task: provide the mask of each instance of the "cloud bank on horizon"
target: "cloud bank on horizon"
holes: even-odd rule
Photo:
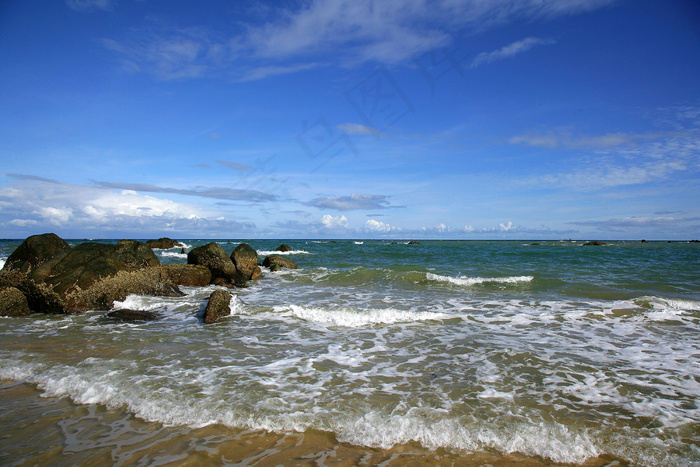
[[[700,59],[700,6],[690,1],[577,0],[554,2],[535,0],[412,0],[404,2],[345,0],[274,2],[143,2],[128,0],[70,0],[49,4],[31,0],[0,5],[2,92],[0,96],[0,221],[2,237],[13,238],[53,231],[64,237],[144,238],[156,236],[228,238],[553,238],[689,239],[700,237]]]

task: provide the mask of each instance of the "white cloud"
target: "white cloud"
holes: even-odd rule
[[[70,221],[73,216],[73,209],[68,207],[60,207],[60,208],[44,206],[39,206],[34,212],[45,221],[54,226],[60,226],[65,224]]]
[[[374,128],[360,124],[352,123],[346,123],[336,126],[341,130],[346,133],[350,135],[371,135],[378,136],[383,133]]]
[[[348,227],[348,219],[343,215],[335,217],[328,214],[326,214],[321,217],[320,221],[323,227],[330,230],[347,229]]]
[[[600,135],[574,135],[572,131],[567,129],[557,129],[545,134],[539,133],[534,133],[512,137],[507,141],[511,144],[521,144],[536,147],[576,149],[607,149],[625,145],[637,144],[646,140],[651,140],[663,136],[658,133],[640,134],[619,132]]]
[[[262,192],[257,190],[222,187],[211,187],[192,189],[162,187],[148,184],[121,182],[109,182],[93,180],[91,181],[97,185],[106,188],[122,189],[135,192],[146,192],[168,194],[174,194],[227,200],[234,201],[261,202],[267,202],[279,200],[277,196],[270,193]],[[230,164],[223,163],[231,168]]]
[[[164,80],[198,78],[206,75],[219,74],[230,68],[238,54],[239,47],[235,42],[219,37],[205,29],[196,27],[178,28],[160,25],[146,30],[133,30],[130,36],[118,40],[106,38],[101,41],[104,47],[120,54],[124,71],[130,72],[146,72]]]
[[[501,232],[507,232],[517,230],[517,227],[513,225],[514,224],[510,221],[506,222],[508,223],[501,223],[499,224],[499,228]]]
[[[251,69],[238,80],[242,82],[258,80],[273,76],[284,75],[315,68],[319,65],[315,63],[304,63],[302,64],[298,64],[286,66],[264,66]]]
[[[428,234],[444,234],[449,233],[453,230],[445,224],[441,223],[434,226],[421,228],[421,232]]]
[[[79,11],[89,11],[94,9],[98,9],[107,11],[112,9],[112,0],[66,0],[67,6],[74,10]]]
[[[617,218],[602,220],[569,222],[569,224],[583,226],[592,226],[602,231],[619,232],[624,232],[636,230],[646,230],[658,228],[662,228],[667,231],[671,228],[676,229],[680,229],[690,223],[695,223],[694,227],[696,231],[700,221],[700,217],[683,217],[658,216],[654,217],[635,217]]]
[[[354,193],[348,196],[326,197],[321,197],[313,199],[307,204],[318,208],[329,209],[335,209],[340,211],[355,210],[360,210],[383,209],[389,207],[388,196],[384,195],[360,194]]]
[[[553,41],[532,37],[528,37],[528,38],[518,41],[503,47],[498,50],[490,52],[485,52],[478,55],[472,62],[471,67],[473,68],[499,60],[505,59],[526,51],[537,45],[542,45],[555,43]]]
[[[580,0],[553,2],[543,2],[539,0],[494,0],[487,2],[480,0],[410,0],[399,2],[371,0],[318,0],[306,3],[299,9],[287,11],[275,21],[251,32],[249,42],[262,56],[278,58],[341,50],[346,62],[377,61],[388,63],[400,62],[449,42],[450,33],[460,29],[476,31],[525,17],[550,18],[599,8],[615,0]],[[528,38],[481,57],[477,64],[510,56],[547,41],[535,38]]]
[[[515,20],[534,18],[546,19],[596,9],[611,3],[616,0],[577,0],[553,2],[534,0],[408,0],[400,2],[372,0],[314,0],[306,2],[297,2],[290,8],[268,8],[270,20],[261,24],[244,24],[237,35],[194,27],[182,28],[154,23],[148,28],[133,30],[129,37],[104,38],[103,45],[121,56],[124,69],[130,72],[145,72],[165,80],[196,78],[215,75],[248,81],[330,65],[349,67],[370,61],[388,64],[406,62],[430,51],[449,46],[454,36],[465,31],[474,33]],[[477,57],[471,66],[476,66],[515,55],[549,41],[530,37]],[[109,0],[68,0],[68,4],[74,9],[111,8]]]
[[[8,222],[8,224],[19,227],[24,227],[35,226],[39,224],[38,221],[34,220],[24,219],[13,219]]]
[[[690,177],[700,172],[700,122],[695,122],[693,109],[685,107],[672,119],[664,115],[664,125],[673,127],[673,131],[655,131],[644,133],[632,133],[616,132],[599,135],[577,135],[574,131],[558,129],[542,134],[532,134],[513,137],[508,141],[512,144],[525,144],[530,146],[550,148],[562,148],[578,151],[576,158],[567,160],[565,169],[523,180],[523,185],[568,189],[580,191],[591,191],[671,180],[677,177]],[[666,112],[661,108],[660,113]]]
[[[99,231],[104,234],[110,231],[128,231],[148,233],[165,231],[213,234],[218,231],[229,235],[237,231],[250,231],[255,224],[217,218],[213,212],[203,210],[197,206],[140,194],[132,190],[114,190],[88,186],[51,183],[20,182],[0,190],[0,201],[9,208],[0,213],[0,222],[22,229],[30,229],[33,234],[38,228],[57,229],[75,232]]]
[[[401,230],[400,228],[374,219],[370,219],[365,222],[364,229],[367,232],[388,233]]]

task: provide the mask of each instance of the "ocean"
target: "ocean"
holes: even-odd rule
[[[0,318],[0,465],[549,465],[556,464],[668,466],[700,465],[700,244],[674,242],[613,242],[587,247],[580,241],[422,241],[418,244],[388,240],[218,240],[228,254],[243,241],[257,250],[261,260],[283,242],[294,249],[285,255],[299,266],[299,270],[263,271],[265,277],[233,292],[230,315],[211,325],[202,324],[201,310],[215,287],[181,287],[187,296],[176,298],[131,296],[114,307],[156,311],[162,319],[135,324],[106,321],[102,310],[67,316],[37,315],[20,318]],[[186,255],[177,249],[155,251],[163,263],[186,263]],[[22,242],[0,241],[0,264]],[[212,240],[180,239],[190,249]]]

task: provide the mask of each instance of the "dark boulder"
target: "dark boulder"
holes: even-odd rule
[[[236,268],[239,279],[244,281],[251,280],[257,267],[258,269],[258,256],[256,250],[247,244],[246,243],[242,243],[234,250],[230,257]]]
[[[120,309],[108,313],[103,317],[109,320],[113,320],[123,322],[128,322],[151,321],[157,320],[159,317],[157,313],[143,310]]]
[[[173,297],[184,296],[173,279],[160,268],[145,268],[134,271],[121,271],[114,275],[99,279],[90,286],[84,289],[75,289],[66,295],[66,303],[73,311],[94,310],[107,310],[113,307],[115,301],[124,301],[128,295],[132,294],[158,296]]]
[[[31,312],[26,296],[17,287],[7,287],[7,288],[0,290],[0,316],[21,316],[30,314]]]
[[[230,293],[224,290],[215,290],[210,296],[205,310],[204,319],[204,323],[210,324],[218,321],[221,317],[230,315],[231,311],[230,308],[230,303],[232,296]]]
[[[43,283],[37,283],[26,274],[18,270],[2,270],[0,273],[0,289],[11,288],[16,288],[24,295],[27,301],[29,309],[34,312],[43,313],[61,314],[70,312],[62,299],[58,294]]]
[[[409,241],[408,244],[412,245],[419,244],[421,243],[417,241]]]
[[[55,234],[51,233],[29,236],[10,256],[7,260],[4,269],[16,269],[23,272],[27,272],[51,260],[57,256],[65,253],[70,250],[69,244]]]
[[[45,263],[30,273],[31,277],[38,282],[43,282],[52,287],[60,295],[65,295],[74,290],[83,290],[88,288],[98,281],[116,274],[121,271],[132,271],[144,268],[160,266],[160,261],[150,248],[144,244],[133,240],[122,240],[117,244],[85,243],[78,245],[61,257]]]
[[[144,243],[148,246],[153,249],[168,249],[178,247],[182,247],[183,245],[175,240],[165,237],[155,240],[149,240]]]
[[[606,243],[605,242],[597,241],[591,241],[583,244],[583,246],[599,246],[606,245]]]
[[[212,275],[212,283],[215,283],[229,286],[234,284],[236,280],[236,267],[231,259],[219,244],[215,243],[210,243],[191,250],[187,256],[187,260],[188,264],[202,265],[208,268]]]
[[[292,269],[296,269],[299,267],[290,260],[277,255],[270,255],[265,258],[263,262],[263,266],[268,267],[272,272],[277,271],[284,268]]]
[[[276,248],[276,251],[283,252],[289,252],[294,250],[290,247],[290,246],[286,244],[283,244]]]
[[[206,266],[191,264],[169,264],[161,266],[162,271],[172,280],[178,285],[187,286],[202,287],[210,284],[212,277],[211,271]]]

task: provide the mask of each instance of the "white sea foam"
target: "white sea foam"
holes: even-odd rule
[[[158,255],[162,257],[171,258],[186,259],[187,257],[187,253],[182,253],[179,251],[161,250],[163,251],[158,252]]]
[[[433,281],[446,282],[457,285],[464,286],[469,286],[486,283],[493,283],[514,284],[524,282],[530,282],[535,278],[532,276],[521,276],[499,277],[456,277],[440,275],[432,273],[427,273],[426,278]]]
[[[514,397],[512,393],[501,392],[496,390],[492,388],[488,388],[483,391],[477,395],[478,398],[483,399],[502,399],[506,400],[513,401]]]
[[[285,255],[306,254],[313,254],[305,250],[280,251],[266,250],[259,250],[261,251],[257,251],[257,252],[259,256],[280,255]]]
[[[316,307],[307,307],[295,305],[291,305],[287,308],[280,307],[279,311],[285,310],[293,316],[307,321],[339,326],[352,327],[357,327],[368,326],[379,324],[386,324],[407,323],[432,320],[440,320],[449,318],[450,316],[444,313],[428,312],[419,312],[391,309],[371,309],[363,310],[341,309],[336,309]]]
[[[2,257],[1,259],[0,257],[0,269],[2,269],[3,268],[5,264],[7,259],[6,257]]]

